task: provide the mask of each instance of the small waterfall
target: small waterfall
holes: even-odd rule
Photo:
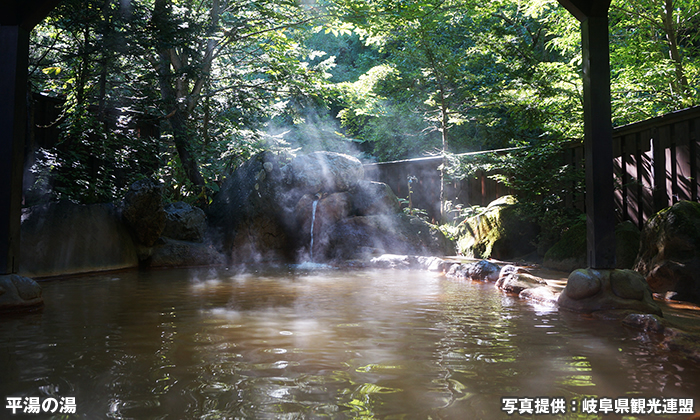
[[[312,216],[310,234],[311,237],[310,242],[310,259],[312,263],[313,261],[313,255],[314,233],[314,227],[316,212],[317,206],[319,199],[317,199],[313,201],[312,208]]]

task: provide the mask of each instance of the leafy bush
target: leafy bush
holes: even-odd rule
[[[523,215],[536,221],[542,227],[539,239],[540,245],[550,245],[558,240],[562,232],[575,223],[580,216],[580,211],[567,205],[567,200],[574,200],[584,193],[584,168],[565,164],[563,157],[568,144],[554,141],[541,141],[541,142],[502,154],[485,154],[461,156],[453,155],[448,158],[447,173],[454,179],[462,179],[472,176],[478,171],[490,172],[489,178],[497,181],[514,190],[514,194],[520,204]]]

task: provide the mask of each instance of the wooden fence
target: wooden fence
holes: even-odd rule
[[[615,128],[613,132],[613,145],[616,213],[618,221],[629,220],[641,228],[646,220],[658,211],[682,200],[698,201],[700,194],[700,184],[698,180],[698,168],[700,164],[700,107],[693,107],[640,122]],[[426,209],[431,217],[436,218],[439,213],[439,197],[440,191],[438,166],[443,163],[440,156],[366,165],[366,178],[388,183],[399,197],[408,198],[408,178],[414,177],[412,200],[414,207]],[[479,205],[484,206],[500,196],[513,193],[508,188],[488,178],[488,174],[478,173],[476,177],[459,182],[450,183],[446,189],[446,198],[465,205]],[[565,150],[564,163],[584,167],[584,146],[580,143]],[[567,205],[585,211],[585,197],[566,197]]]
[[[616,214],[618,221],[629,220],[641,228],[646,220],[662,209],[668,207],[681,200],[698,201],[700,186],[698,179],[700,128],[700,107],[693,107],[647,120],[615,128],[613,132],[613,145],[615,188]],[[570,148],[566,153],[567,163],[583,166],[584,153],[583,144]],[[572,204],[585,211],[582,198]]]

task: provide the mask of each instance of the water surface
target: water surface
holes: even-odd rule
[[[0,418],[64,418],[59,416],[18,414],[13,417],[5,407],[5,397],[75,397],[77,415],[68,418],[101,419],[314,419],[318,418],[447,419],[511,419],[502,409],[502,397],[563,397],[568,403],[566,418],[597,418],[571,411],[571,402],[592,396],[602,398],[697,398],[700,394],[700,366],[657,347],[637,332],[610,321],[599,321],[538,306],[498,292],[489,284],[454,281],[429,272],[376,270],[367,271],[307,270],[289,268],[243,273],[224,270],[173,270],[97,275],[43,283],[46,306],[40,313],[0,319]],[[670,415],[666,418],[685,419],[684,415]],[[624,418],[663,418],[630,416]]]

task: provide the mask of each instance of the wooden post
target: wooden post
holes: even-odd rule
[[[19,244],[22,190],[23,161],[26,127],[27,123],[26,112],[28,58],[29,51],[29,33],[61,0],[2,0],[0,4],[0,275],[16,273],[19,265]]]
[[[584,116],[584,139],[586,182],[586,201],[588,264],[591,268],[602,269],[615,268],[615,219],[611,108],[608,19],[609,0],[559,0],[581,23],[583,70]]]
[[[604,17],[594,16],[582,21],[584,110],[584,141],[586,169],[586,182],[588,263],[590,267],[600,269],[615,268],[615,217],[613,171],[612,134],[611,112],[608,19]]]
[[[17,273],[19,258],[19,245],[23,160],[23,152],[26,128],[26,102],[29,31],[19,26],[0,26],[0,97],[0,275]]]

